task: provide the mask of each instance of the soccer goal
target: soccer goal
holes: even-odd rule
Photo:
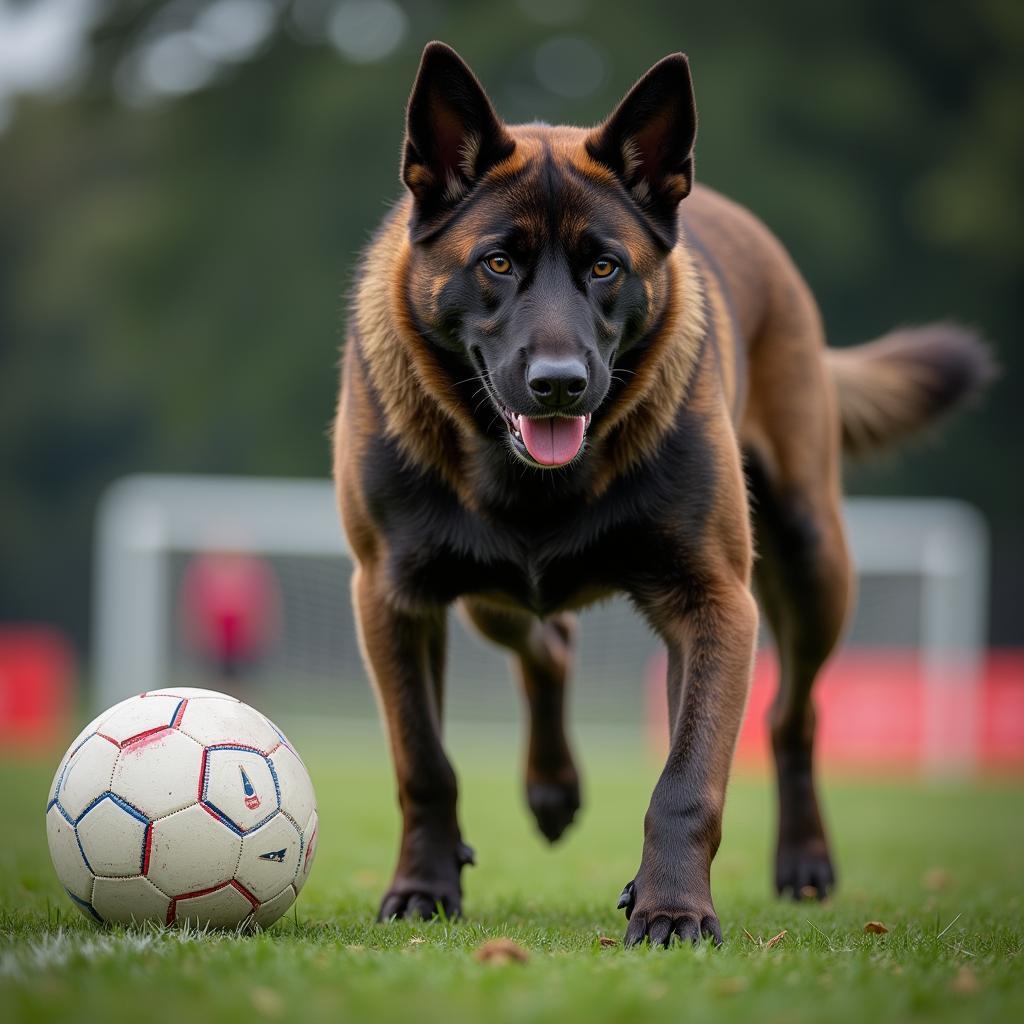
[[[330,482],[314,480],[138,475],[115,482],[101,501],[96,532],[94,616],[94,701],[104,707],[137,692],[174,684],[224,688],[271,711],[284,703],[318,713],[371,718],[377,714],[358,650],[349,591],[351,568]],[[846,649],[872,655],[857,663],[859,676],[878,676],[865,714],[874,722],[895,711],[897,693],[885,690],[884,678],[899,677],[901,664],[915,674],[915,693],[898,710],[915,718],[914,762],[928,774],[970,771],[975,761],[977,698],[985,644],[988,542],[984,521],[972,507],[950,500],[849,498],[846,511],[859,585],[858,602]],[[660,645],[624,600],[613,600],[581,614],[573,719],[598,723],[646,723],[644,683]],[[519,720],[519,701],[503,655],[471,634],[451,615],[446,702],[451,718],[502,722]]]

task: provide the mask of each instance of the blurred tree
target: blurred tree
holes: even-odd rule
[[[951,316],[976,324],[994,341],[1006,375],[980,411],[969,414],[936,444],[849,474],[853,490],[963,496],[981,506],[992,523],[996,547],[993,638],[1024,643],[1013,594],[1024,571],[1024,491],[1020,479],[1021,404],[1011,390],[1023,358],[1017,345],[1024,243],[1021,176],[1024,152],[1024,7],[1012,0],[819,3],[783,0],[771,5],[649,3],[625,9],[606,0],[521,0],[503,5],[377,0],[172,0],[110,5],[88,31],[89,72],[56,97],[18,99],[0,145],[0,618],[43,618],[86,634],[92,518],[98,494],[118,474],[138,470],[325,475],[345,282],[366,237],[399,189],[397,169],[405,101],[422,43],[442,36],[466,54],[508,119],[596,122],[638,74],[668,50],[685,49],[692,58],[701,117],[697,175],[757,211],[788,245],[821,302],[833,344],[864,340],[900,323]]]

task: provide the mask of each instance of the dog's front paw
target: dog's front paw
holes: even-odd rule
[[[460,841],[455,845],[454,854],[414,863],[400,863],[390,888],[383,898],[377,916],[378,922],[387,922],[396,919],[430,919],[441,916],[451,919],[461,916],[461,868],[475,864],[475,851],[467,844]]]
[[[813,836],[800,841],[780,841],[776,855],[775,879],[776,891],[781,896],[789,895],[798,900],[808,898],[824,900],[835,885],[835,875],[826,841],[823,836]]]
[[[398,891],[393,888],[386,893],[382,900],[377,919],[380,923],[400,919],[418,919],[429,920],[440,915],[451,919],[461,915],[461,894],[456,891],[446,891],[438,887],[422,887],[408,891]]]
[[[674,942],[698,944],[703,938],[710,938],[717,947],[723,942],[721,926],[709,897],[701,899],[689,899],[684,896],[672,896],[667,893],[661,894],[641,882],[639,876],[627,884],[620,897],[618,907],[624,910],[629,922],[623,944],[628,947],[640,945],[646,940],[653,946],[668,947]]]

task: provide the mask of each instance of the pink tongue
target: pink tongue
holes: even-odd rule
[[[524,416],[518,421],[522,438],[529,453],[537,463],[547,466],[559,466],[567,464],[578,454],[583,442],[586,422],[583,416],[569,418],[564,417],[531,418]]]

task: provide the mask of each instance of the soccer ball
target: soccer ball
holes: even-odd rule
[[[223,693],[193,688],[169,688],[132,697],[101,714],[78,735],[58,767],[47,803],[46,822],[50,853],[57,875],[77,908],[97,922],[157,922],[240,929],[270,926],[292,905],[309,874],[317,843],[317,813],[313,788],[306,769],[295,750],[272,722],[254,709]]]

